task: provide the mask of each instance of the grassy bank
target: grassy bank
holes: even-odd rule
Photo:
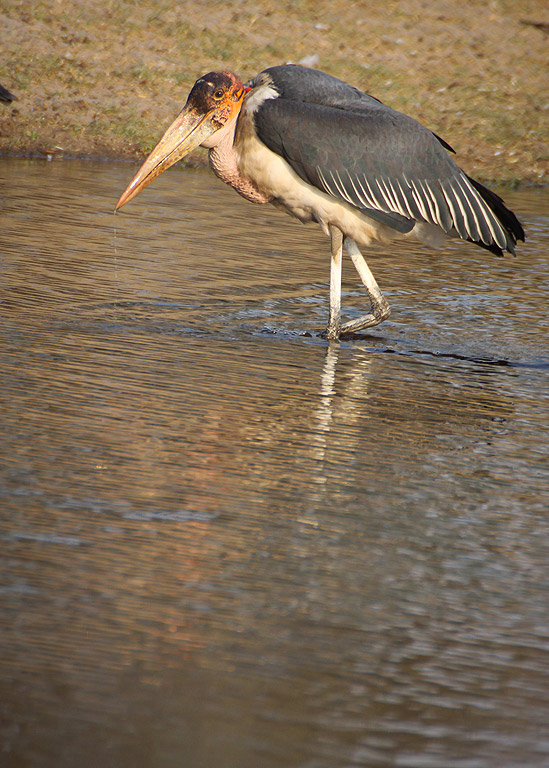
[[[140,157],[149,150],[184,102],[189,89],[199,74],[228,67],[246,79],[266,66],[318,55],[317,67],[349,81],[394,107],[414,116],[455,146],[461,166],[481,179],[509,183],[547,183],[548,52],[549,39],[544,29],[531,23],[549,23],[549,12],[544,0],[477,0],[461,3],[427,0],[353,2],[310,0],[276,3],[271,0],[220,2],[118,2],[87,0],[24,3],[19,0],[3,0],[0,10],[0,82],[19,97],[11,106],[0,105],[0,153]]]

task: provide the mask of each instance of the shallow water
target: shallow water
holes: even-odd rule
[[[370,333],[330,346],[317,335],[327,320],[329,249],[324,235],[267,207],[251,206],[205,171],[172,169],[115,217],[111,210],[135,169],[129,164],[0,160],[1,269],[0,393],[1,619],[0,693],[2,766],[156,766],[272,768],[545,766],[549,760],[548,570],[549,448],[548,192],[535,190],[504,193],[528,230],[517,259],[500,259],[462,242],[437,253],[408,245],[372,248],[368,261],[393,308],[391,319]],[[345,273],[344,312],[351,317],[366,310],[363,291],[349,265]]]

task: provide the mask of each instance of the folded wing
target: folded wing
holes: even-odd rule
[[[302,179],[330,196],[343,201],[400,232],[409,232],[418,221],[436,225],[445,232],[476,243],[498,254],[505,250],[513,253],[517,239],[525,239],[522,227],[512,212],[507,209],[500,198],[466,175],[455,163],[446,150],[449,146],[415,120],[386,106],[355,88],[331,76],[312,70],[307,78],[310,88],[305,89],[301,77],[298,88],[294,83],[299,67],[284,66],[268,69],[281,96],[261,103],[255,114],[255,126],[259,138],[272,151],[283,157]]]

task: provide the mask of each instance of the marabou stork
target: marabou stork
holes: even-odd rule
[[[357,88],[323,72],[296,65],[281,65],[267,68],[245,85],[231,72],[210,72],[196,81],[184,107],[139,170],[117,203],[116,210],[129,201],[155,178],[199,145],[209,149],[209,161],[214,173],[248,200],[257,203],[272,203],[305,222],[316,221],[331,238],[330,311],[326,337],[330,339],[376,325],[389,316],[390,309],[356,243],[367,245],[374,240],[387,241],[395,236],[412,237],[437,247],[449,236],[470,241],[498,255],[513,251],[517,240],[524,240],[524,230],[515,215],[504,204],[501,198],[464,173],[447,153],[453,149],[442,139],[409,116],[392,109]],[[352,321],[340,323],[342,246],[347,250],[368,293],[371,305],[370,312]]]

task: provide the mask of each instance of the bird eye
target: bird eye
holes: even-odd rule
[[[224,95],[224,91],[223,90],[219,88],[214,92],[213,96],[215,100],[219,100],[223,98]]]

